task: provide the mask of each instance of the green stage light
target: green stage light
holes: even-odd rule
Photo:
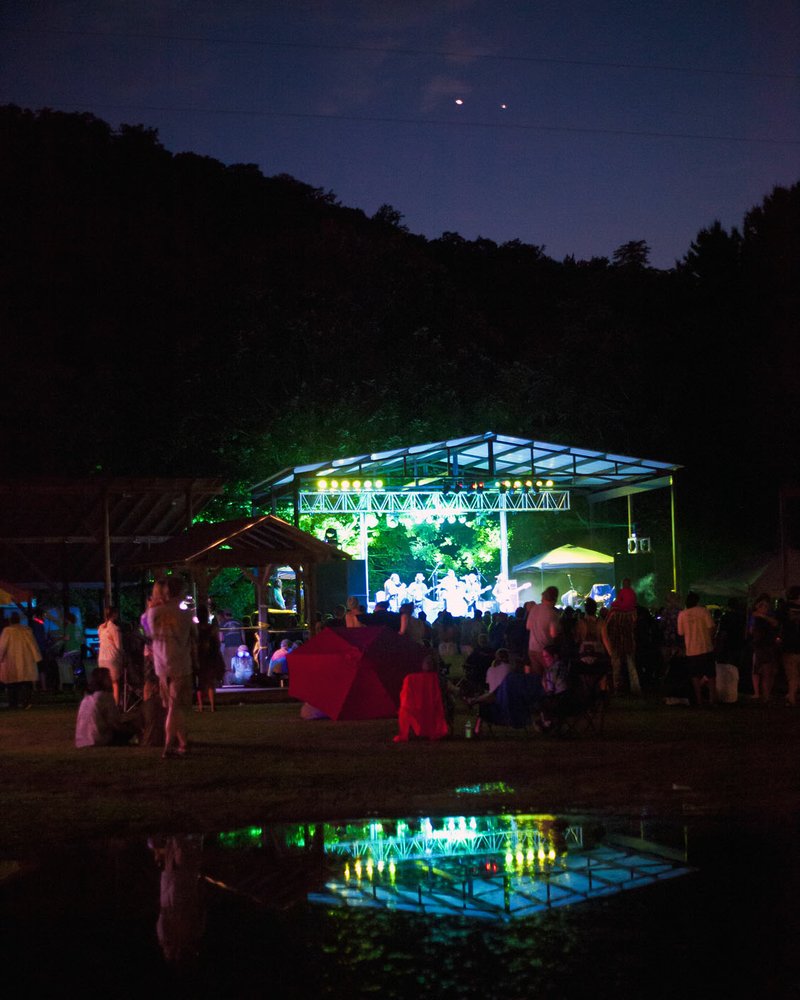
[[[317,486],[318,490],[323,491],[327,489],[328,484],[326,479],[319,479],[317,482]]]

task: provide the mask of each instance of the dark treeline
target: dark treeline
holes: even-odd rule
[[[649,267],[647,242],[636,238],[606,258],[552,260],[540,246],[464,239],[453,232],[431,241],[406,231],[400,213],[386,204],[372,218],[287,175],[266,177],[253,165],[226,166],[211,158],[164,150],[155,131],[141,126],[112,127],[90,114],[36,113],[10,106],[0,109],[0,182],[2,186],[2,318],[6,356],[4,449],[7,469],[16,473],[216,474],[253,481],[298,461],[490,430],[685,463],[690,502],[757,535],[776,507],[775,487],[796,479],[793,421],[800,395],[796,359],[800,246],[800,185],[776,190],[745,215],[740,232],[713,225],[700,231],[685,255],[669,272]]]

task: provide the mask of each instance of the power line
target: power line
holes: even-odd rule
[[[535,123],[463,121],[442,119],[338,114],[305,112],[286,112],[256,109],[187,107],[159,105],[97,104],[90,102],[94,109],[104,111],[125,111],[277,118],[283,119],[350,122],[368,124],[390,124],[424,126],[436,126],[517,131],[536,131],[540,132],[662,139],[676,139],[793,146],[800,145],[800,139],[790,139],[699,133],[539,124]],[[86,107],[73,102],[49,103],[46,107],[84,111]]]
[[[129,39],[156,41],[252,46],[266,48],[396,55],[465,59],[530,64],[576,66],[605,69],[665,72],[793,81],[800,82],[800,75],[796,74],[707,67],[573,59],[552,57],[526,56],[464,51],[408,48],[385,46],[366,46],[331,43],[290,42],[248,38],[219,38],[196,35],[166,35],[137,32],[106,32],[70,29],[7,27],[4,31],[24,34]]]

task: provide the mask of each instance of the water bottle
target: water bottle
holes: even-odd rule
[[[471,739],[473,735],[473,725],[471,717],[466,720],[464,734],[465,739]]]

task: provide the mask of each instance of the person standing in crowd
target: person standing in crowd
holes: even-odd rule
[[[738,696],[740,679],[745,660],[746,638],[746,617],[736,596],[728,599],[726,610],[719,616],[714,641],[714,653],[717,666],[717,696],[719,700],[735,700]]]
[[[83,633],[76,616],[72,611],[65,611],[63,619],[60,656],[65,668],[65,673],[59,673],[59,685],[62,690],[65,684],[75,686],[75,671],[81,666],[83,642]]]
[[[658,618],[660,637],[660,644],[662,676],[666,676],[673,659],[681,653],[681,645],[677,630],[677,619],[681,609],[679,595],[671,589],[666,595],[665,603],[660,610]]]
[[[748,626],[748,631],[752,646],[752,679],[754,696],[765,703],[769,702],[779,666],[778,620],[771,612],[769,594],[763,593],[756,599]]]
[[[599,670],[606,668],[610,665],[610,659],[607,635],[604,621],[597,616],[597,602],[590,597],[585,599],[583,616],[577,621],[574,632],[574,641],[579,661],[586,666]]]
[[[21,623],[18,611],[12,611],[9,622],[0,634],[0,680],[7,688],[9,709],[31,709],[31,693],[38,676],[38,664],[43,657],[31,630]]]
[[[47,688],[48,655],[49,643],[44,618],[44,612],[38,608],[28,618],[29,625],[41,653],[41,659],[38,665],[38,674],[39,688],[43,693]]]
[[[795,585],[788,589],[786,595],[786,601],[780,617],[779,634],[782,663],[787,683],[786,705],[794,708],[798,702],[798,692],[800,688],[800,586]]]
[[[245,643],[244,631],[240,622],[235,619],[231,610],[226,608],[222,613],[220,629],[221,641],[221,647],[227,673],[231,670],[231,661],[237,654],[239,646]]]
[[[526,603],[527,614],[526,619],[526,627],[528,631],[528,656],[531,672],[539,676],[543,675],[546,666],[543,654],[546,647],[556,639],[560,632],[560,618],[555,607],[558,597],[558,589],[554,586],[549,586],[542,592],[540,605],[533,602]]]
[[[120,700],[120,686],[124,665],[124,654],[121,630],[119,626],[119,617],[118,608],[108,605],[104,610],[104,620],[98,627],[99,648],[97,660],[98,667],[107,669],[111,680],[114,702],[119,706]]]
[[[615,598],[612,607],[616,608],[621,611],[627,612],[636,611],[637,605],[637,599],[636,594],[631,585],[631,580],[625,577],[622,581],[622,585]]]
[[[686,654],[686,663],[698,706],[702,705],[702,680],[707,679],[710,705],[716,701],[716,664],[713,648],[713,640],[715,632],[715,624],[709,610],[699,604],[699,595],[690,591],[686,596],[685,609],[678,614],[677,633],[684,639]]]
[[[185,585],[179,576],[170,576],[164,583],[168,600],[163,604],[154,605],[147,613],[148,626],[152,639],[153,664],[159,681],[162,702],[166,708],[164,757],[186,755],[188,748],[188,716],[192,698],[192,678],[196,663],[196,631],[191,611],[180,608],[180,601]]]
[[[293,645],[290,639],[286,638],[281,641],[279,646],[272,655],[270,659],[267,676],[277,678],[283,687],[285,682],[288,678],[288,655],[292,651]]]
[[[413,617],[414,606],[412,602],[406,602],[400,608],[401,621],[399,635],[405,635],[419,645],[425,645],[426,632],[424,623],[417,618]]]
[[[208,606],[200,603],[197,607],[197,703],[198,711],[202,712],[204,691],[206,693],[211,712],[215,712],[215,695],[216,687],[221,684],[225,673],[225,663],[220,648],[219,630],[216,623],[209,620]]]
[[[140,618],[143,645],[142,649],[143,659],[142,669],[143,677],[141,716],[142,724],[141,745],[146,746],[163,746],[165,737],[166,706],[162,704],[159,680],[155,672],[152,648],[152,636],[150,630],[148,615],[151,608],[167,603],[168,599],[165,580],[157,580],[154,584],[145,610]]]
[[[363,622],[361,619],[360,604],[357,597],[353,596],[347,598],[346,604],[345,625],[348,628],[354,628],[363,627]]]
[[[636,596],[630,585],[630,580],[624,579],[618,595],[612,604],[605,622],[606,629],[607,645],[612,665],[612,682],[614,691],[619,692],[621,684],[622,664],[624,660],[627,669],[630,693],[635,696],[641,695],[641,687],[635,661],[636,647],[636,627],[637,621]]]

